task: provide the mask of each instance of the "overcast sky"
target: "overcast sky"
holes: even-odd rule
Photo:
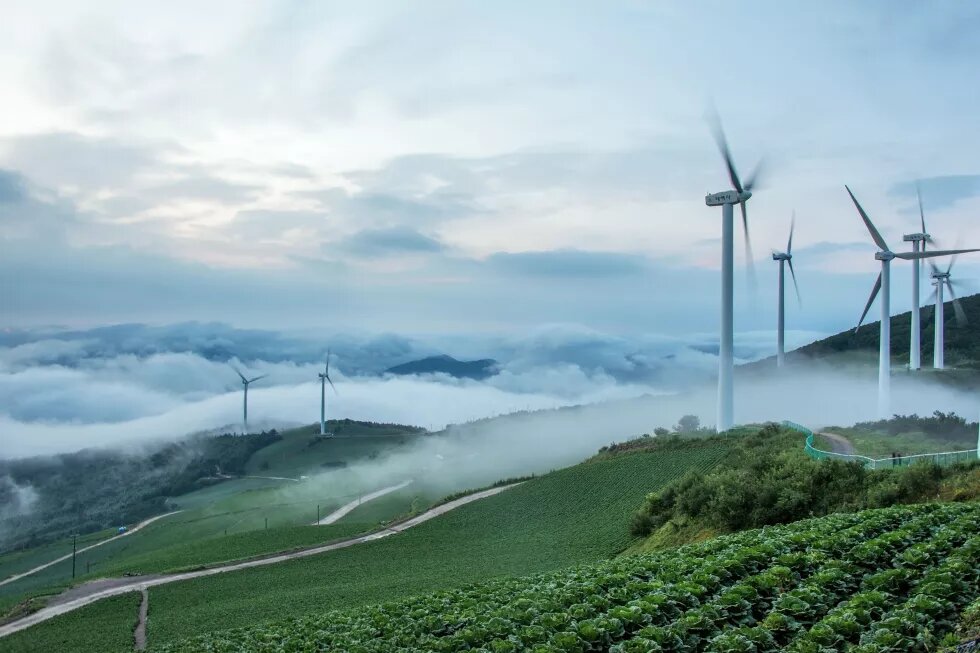
[[[4,3],[0,43],[0,245],[0,302],[4,327],[55,324],[76,327],[127,321],[220,320],[241,326],[427,333],[508,333],[547,323],[574,323],[612,333],[713,333],[717,328],[720,210],[704,206],[704,192],[727,189],[726,175],[704,118],[712,102],[723,116],[738,165],[747,172],[765,155],[768,175],[748,207],[760,287],[754,300],[737,287],[737,331],[773,328],[775,267],[769,249],[784,246],[791,212],[797,211],[796,263],[804,304],[788,311],[789,329],[830,333],[854,325],[875,277],[874,248],[842,186],[849,183],[894,249],[918,222],[913,181],[921,178],[928,226],[942,245],[980,243],[980,85],[980,5],[967,2],[617,2],[116,2],[62,3],[36,0]],[[908,309],[908,265],[896,262],[893,307]],[[957,269],[964,281],[980,276],[978,261],[964,257]]]

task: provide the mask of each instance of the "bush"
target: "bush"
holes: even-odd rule
[[[860,463],[831,460],[818,461],[805,456],[796,445],[791,449],[780,446],[785,436],[777,425],[767,425],[740,443],[742,449],[709,474],[689,473],[657,493],[649,495],[631,525],[633,535],[647,535],[673,519],[680,521],[696,520],[706,528],[728,532],[786,523],[810,517],[842,512],[935,500],[942,496],[965,500],[980,496],[980,462],[942,468],[927,462],[887,470],[869,471]]]

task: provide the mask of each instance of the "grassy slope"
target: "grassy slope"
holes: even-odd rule
[[[148,628],[151,644],[171,641],[194,634],[342,606],[358,605],[469,583],[496,576],[517,575],[554,569],[615,554],[631,543],[626,523],[645,494],[693,468],[707,469],[723,458],[729,448],[722,444],[681,450],[607,457],[547,474],[494,497],[470,504],[400,535],[309,559],[151,589],[152,617]]]
[[[833,427],[825,430],[845,436],[854,445],[856,453],[874,458],[888,458],[893,451],[905,455],[966,450],[976,448],[976,440],[962,441],[933,437],[921,431],[912,431],[904,433],[892,434],[851,427]],[[817,447],[830,450],[830,443],[818,435]]]
[[[246,472],[256,475],[298,477],[304,474],[320,472],[330,468],[332,464],[343,463],[349,464],[358,460],[367,459],[387,448],[407,445],[415,438],[424,437],[423,432],[415,428],[395,425],[362,423],[346,420],[328,421],[327,430],[336,436],[332,438],[318,438],[319,425],[306,426],[283,432],[283,439],[255,453],[246,465]]]
[[[66,538],[37,547],[6,553],[0,556],[0,579],[8,578],[13,575],[18,574],[72,552],[72,538]],[[117,534],[113,528],[105,530],[81,536],[77,540],[77,547],[82,548],[91,545]]]
[[[322,516],[351,500],[352,496],[334,496],[335,491],[325,488],[320,496],[316,493],[291,493],[302,485],[287,481],[244,478],[225,481],[173,499],[174,507],[185,510],[130,535],[77,556],[77,582],[127,571],[146,572],[177,567],[214,563],[327,542],[343,535],[334,535],[330,529],[303,529],[315,520],[319,504]],[[342,437],[320,441],[310,448],[312,426],[284,432],[282,440],[256,452],[245,468],[267,476],[299,474],[326,461],[356,461],[421,436],[415,428],[341,421],[330,426]],[[0,588],[0,615],[26,596],[56,593],[72,582],[70,560]],[[370,529],[375,523],[392,519],[410,507],[417,494],[408,494],[356,510],[344,518],[345,535]],[[69,552],[61,542],[0,557],[2,576],[22,571]],[[284,531],[267,536],[263,534],[267,518],[270,531]],[[196,550],[192,542],[207,542]],[[366,492],[377,488],[358,488]]]
[[[13,634],[0,640],[0,653],[47,653],[66,652],[119,653],[133,651],[133,633],[137,620],[141,597],[139,591],[103,600],[80,609],[54,618],[47,622],[43,629],[33,628]]]
[[[921,327],[922,375],[936,375],[937,380],[963,387],[976,387],[980,381],[980,331],[976,326],[980,321],[980,293],[960,299],[969,323],[962,327],[956,322],[952,302],[944,304],[945,330],[945,362],[947,367],[960,368],[955,370],[932,371],[934,335],[934,305],[923,306],[920,312]],[[831,364],[876,364],[879,338],[879,321],[864,324],[857,333],[850,329],[804,346],[787,354],[787,360],[821,359]],[[909,360],[911,312],[905,312],[891,317],[891,349],[894,371],[904,370]],[[740,366],[747,371],[772,368],[775,364],[775,356]]]

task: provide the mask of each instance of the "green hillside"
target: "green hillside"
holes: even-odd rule
[[[956,319],[952,302],[944,303],[945,337],[945,362],[947,366],[980,370],[980,294],[975,294],[959,300],[968,319],[967,325],[960,325]],[[865,352],[871,357],[877,356],[879,344],[879,321],[864,324],[856,333],[852,329],[804,346],[791,353],[794,357],[800,355],[813,358],[825,358],[844,353]],[[907,364],[910,345],[911,313],[907,312],[891,317],[891,352],[897,363]],[[922,356],[923,367],[931,367],[934,348],[934,305],[926,305],[920,309]]]
[[[376,653],[400,650],[453,651],[467,650],[546,653],[600,651],[623,653],[661,651],[694,652],[828,652],[881,653],[888,651],[932,651],[954,629],[962,611],[980,596],[980,539],[974,527],[980,518],[980,503],[895,508],[819,518],[761,531],[749,531],[654,555],[633,556],[524,578],[497,580],[462,589],[351,610],[323,612],[302,618],[218,633],[161,648],[166,653],[211,653],[339,650]]]
[[[79,538],[79,549],[101,539],[112,539],[99,547],[78,554],[74,581],[70,558],[17,581],[0,586],[0,617],[27,596],[56,594],[70,584],[127,573],[149,573],[217,563],[325,543],[338,538],[368,531],[416,506],[421,508],[440,498],[428,488],[412,486],[353,511],[333,526],[311,526],[318,514],[325,515],[363,494],[378,489],[375,483],[350,476],[344,469],[347,465],[373,458],[405,445],[423,434],[422,428],[341,420],[328,424],[337,437],[319,438],[312,426],[286,431],[263,440],[264,446],[256,448],[241,436],[237,440],[252,450],[234,466],[243,477],[210,480],[190,485],[197,488],[177,496],[161,497],[160,511],[181,510],[126,537],[112,538],[116,531],[102,531]],[[0,580],[71,553],[71,539],[60,539],[41,546],[19,549],[0,555]],[[288,479],[333,470],[329,480],[296,482]],[[194,457],[191,472],[213,474],[214,461],[201,468]],[[109,496],[124,496],[125,484],[115,475],[110,478],[122,484],[120,491]],[[217,439],[224,447],[229,435]],[[139,467],[141,458],[129,464]],[[181,475],[190,479],[188,470]]]
[[[723,443],[682,442],[660,450],[605,456],[536,478],[503,493],[469,504],[400,534],[316,557],[152,588],[150,592],[151,616],[148,631],[151,647],[191,635],[285,617],[296,617],[328,609],[368,604],[438,589],[457,587],[495,577],[519,575],[555,569],[614,555],[634,541],[628,530],[630,517],[647,493],[693,469],[708,470],[725,456],[729,448]],[[32,633],[61,628],[56,619],[0,641],[0,651],[6,641],[31,642]]]

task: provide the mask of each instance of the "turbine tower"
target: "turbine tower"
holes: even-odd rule
[[[967,317],[954,290],[954,285],[951,279],[951,271],[956,258],[954,255],[944,273],[938,267],[931,262],[933,285],[935,286],[934,296],[935,304],[934,369],[944,369],[944,285],[948,288],[952,301],[957,322],[961,326],[967,325]]]
[[[881,291],[881,311],[879,345],[878,412],[880,418],[886,419],[890,413],[890,264],[893,259],[913,260],[936,257],[979,250],[940,250],[896,253],[891,250],[847,185],[844,185],[879,251],[875,253],[875,258],[881,262],[881,270],[870,295],[855,331],[859,329],[877,295]]]
[[[320,435],[322,436],[326,435],[325,404],[325,384],[328,382],[336,394],[337,391],[333,383],[329,376],[329,372],[330,350],[328,350],[324,371],[323,373],[318,373],[318,377],[321,382],[321,398]]]
[[[919,259],[913,259],[912,284],[912,303],[910,333],[910,350],[909,369],[915,371],[921,368],[920,303],[920,264]],[[920,215],[921,232],[903,235],[903,241],[912,243],[913,253],[924,251],[928,242],[932,242],[931,235],[927,232],[924,222],[924,214],[920,190],[917,183],[916,189]]]
[[[778,277],[778,306],[777,329],[777,367],[783,367],[785,354],[784,333],[785,314],[784,305],[784,267],[788,262],[798,301],[801,304],[799,291],[792,262],[792,243],[795,226],[795,212],[792,219],[786,252],[772,252],[772,259],[779,262]]]
[[[248,392],[250,384],[268,376],[268,374],[259,375],[248,380],[237,367],[232,366],[240,378],[242,383],[244,392],[243,399],[243,425],[244,433],[248,433]]]
[[[756,184],[759,168],[754,171],[743,185],[739,179],[720,121],[716,119],[713,125],[715,138],[724,160],[733,190],[707,194],[705,198],[706,206],[722,206],[722,259],[721,328],[719,354],[718,398],[716,430],[720,432],[730,429],[734,423],[733,374],[734,370],[733,349],[733,258],[734,204],[740,205],[745,240],[746,258],[750,279],[754,279],[746,209],[746,201],[752,197],[752,189]]]

